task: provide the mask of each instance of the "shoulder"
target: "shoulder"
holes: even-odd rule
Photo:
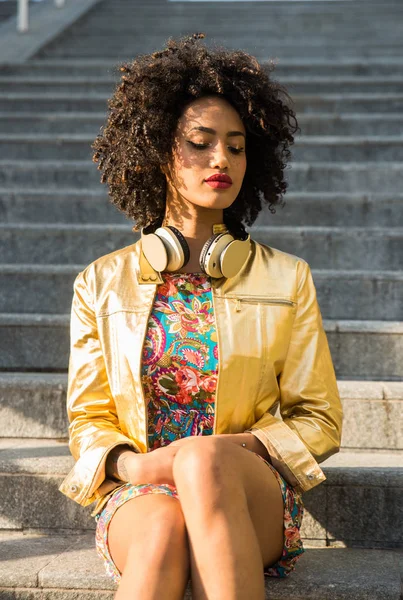
[[[89,292],[97,297],[99,291],[107,285],[113,280],[118,280],[137,268],[138,264],[139,240],[133,244],[119,249],[98,258],[86,266],[78,275],[75,282],[75,286],[86,287]]]
[[[139,243],[137,240],[136,242],[128,246],[116,250],[110,253],[103,255],[90,263],[84,268],[82,272],[87,278],[95,277],[98,275],[104,275],[109,271],[114,271],[117,269],[124,268],[129,263],[136,263],[138,259]]]
[[[285,278],[295,279],[300,277],[302,273],[307,273],[310,269],[308,262],[301,257],[281,250],[252,239],[252,268],[263,269],[270,279]]]

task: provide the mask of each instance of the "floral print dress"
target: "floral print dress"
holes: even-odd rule
[[[141,377],[147,406],[149,451],[165,446],[178,439],[189,436],[213,434],[216,384],[218,372],[218,348],[210,277],[203,273],[161,272],[164,283],[158,285],[143,347]],[[284,504],[284,547],[281,559],[273,565],[264,569],[265,576],[286,577],[295,567],[295,563],[304,551],[300,533],[300,528],[304,509],[301,494],[288,484],[271,464],[255,453],[276,476],[282,492]],[[119,582],[121,575],[111,557],[107,542],[108,526],[115,511],[126,501],[139,495],[151,493],[163,493],[179,499],[176,488],[168,484],[159,485],[148,483],[134,485],[127,483],[119,487],[111,496],[106,504],[96,516],[96,546],[98,554],[104,561],[106,571],[115,582]]]

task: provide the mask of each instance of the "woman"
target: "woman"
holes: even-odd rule
[[[303,513],[302,494],[326,479],[318,464],[340,448],[342,413],[336,379],[309,265],[300,258],[252,240],[241,222],[252,225],[264,203],[279,204],[287,186],[283,173],[298,126],[294,114],[281,97],[288,95],[248,53],[220,48],[209,49],[200,42],[204,34],[195,34],[177,41],[170,39],[166,49],[122,65],[123,77],[110,101],[107,126],[92,145],[114,204],[136,223],[142,237],[135,243],[92,262],[75,280],[72,312],[68,396],[70,449],[77,462],[59,489],[84,507],[95,501],[96,546],[110,576],[120,584],[115,598],[182,598],[191,576],[193,598],[264,598],[264,575],[286,577],[304,551],[299,532]]]

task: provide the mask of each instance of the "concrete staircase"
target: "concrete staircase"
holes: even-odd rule
[[[403,6],[399,1],[217,3],[104,0],[23,64],[0,64],[0,541],[0,596],[6,600],[45,599],[50,600],[112,598],[115,590],[94,550],[94,522],[87,510],[64,497],[56,488],[74,463],[67,446],[66,387],[69,314],[74,276],[94,258],[136,241],[129,222],[110,205],[89,148],[105,118],[106,102],[117,78],[112,69],[117,62],[160,47],[168,37],[200,30],[229,47],[245,48],[262,60],[279,57],[274,76],[289,87],[302,131],[295,146],[284,210],[262,214],[250,232],[255,239],[305,258],[311,265],[336,372],[345,415],[341,452],[321,464],[328,480],[305,495],[304,537],[306,552],[287,581],[266,578],[267,598],[317,600],[400,600],[403,547],[403,154],[403,39],[400,34]]]

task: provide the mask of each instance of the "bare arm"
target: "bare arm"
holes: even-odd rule
[[[131,449],[129,445],[120,445],[113,448],[108,455],[106,463],[106,474],[111,477],[124,482],[132,482],[134,465],[139,466],[139,461],[137,461],[136,452]]]

